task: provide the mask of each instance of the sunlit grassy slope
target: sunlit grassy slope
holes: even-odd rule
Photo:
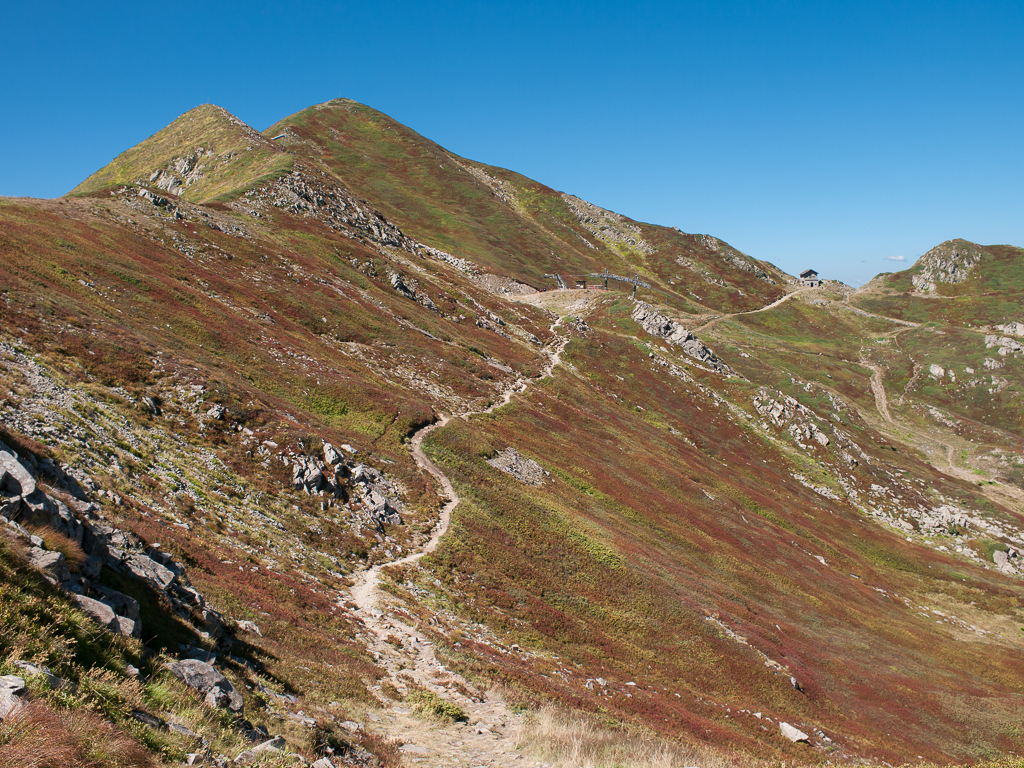
[[[186,182],[179,196],[194,202],[231,199],[255,185],[276,178],[290,170],[293,159],[270,141],[221,108],[213,105],[203,105],[187,112],[161,131],[118,156],[71,191],[72,195],[89,193],[124,184],[149,184],[154,173],[163,171]]]
[[[783,295],[780,287],[757,279],[753,266],[781,284],[784,278],[778,269],[732,251],[723,243],[721,252],[712,249],[700,236],[617,217],[584,226],[568,201],[557,191],[517,173],[463,159],[375,110],[349,100],[341,99],[308,108],[266,129],[265,136],[287,135],[279,142],[289,150],[320,163],[418,239],[539,287],[555,285],[542,275],[556,272],[594,282],[590,273],[608,271],[651,280],[662,299],[684,312],[694,312],[700,307],[748,309]],[[725,256],[727,251],[749,268],[738,267]]]

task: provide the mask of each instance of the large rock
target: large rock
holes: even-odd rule
[[[328,466],[332,466],[341,462],[342,458],[330,443],[325,443],[323,447],[324,461]]]
[[[63,554],[59,552],[44,550],[38,547],[31,547],[26,554],[30,565],[44,572],[52,582],[61,583],[70,577],[70,572]]]
[[[129,618],[133,621],[138,621],[140,617],[140,604],[133,598],[118,591],[102,586],[97,586],[96,590],[101,596],[101,601],[111,607],[118,615]]]
[[[32,475],[20,462],[15,454],[0,442],[0,486],[11,493],[22,496],[28,496],[34,493],[36,489],[36,482]]]
[[[78,545],[82,544],[84,533],[84,527],[71,510],[62,502],[56,500],[55,509],[51,517],[51,522],[54,528],[59,532],[66,535]]]
[[[120,632],[120,626],[117,615],[111,607],[100,601],[81,595],[72,594],[71,597],[80,609],[87,615],[102,626],[112,631],[116,632]]]
[[[12,675],[0,676],[0,721],[17,712],[23,705],[28,692],[24,679],[20,677]]]
[[[147,556],[133,551],[125,557],[123,563],[134,575],[150,584],[159,591],[166,591],[174,582],[176,577],[174,573],[164,566]]]
[[[797,728],[786,722],[780,722],[780,730],[784,736],[794,742],[805,742],[809,741],[809,736]]]
[[[214,708],[225,708],[234,713],[242,713],[244,700],[227,678],[210,664],[197,660],[187,659],[180,661],[167,663],[166,668],[188,686],[204,694],[204,703]]]

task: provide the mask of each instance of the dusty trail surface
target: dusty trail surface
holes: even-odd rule
[[[690,330],[693,333],[703,330],[720,321],[734,317],[767,311],[776,307],[796,296],[809,291],[817,289],[807,287],[801,287],[785,295],[772,303],[760,308],[743,312],[724,314],[713,318]]]
[[[387,671],[390,683],[400,691],[421,687],[460,707],[466,715],[466,722],[440,723],[416,714],[409,704],[397,704],[379,714],[369,712],[367,727],[398,742],[407,762],[429,768],[482,766],[539,765],[519,753],[516,738],[524,722],[524,714],[513,712],[497,691],[482,691],[460,675],[448,669],[436,658],[432,643],[415,627],[397,618],[394,605],[387,603],[390,597],[379,589],[382,570],[391,566],[412,564],[435,550],[450,524],[452,512],[460,500],[449,478],[422,451],[423,439],[452,420],[490,412],[509,403],[515,394],[525,391],[530,384],[551,375],[570,337],[557,336],[546,349],[547,364],[537,379],[521,379],[498,400],[484,409],[444,417],[416,432],[411,439],[411,453],[417,464],[435,478],[446,500],[430,538],[421,548],[401,559],[377,565],[357,575],[348,599],[358,607],[357,613],[365,628],[364,641],[380,666]],[[589,297],[583,301],[572,301],[558,314],[582,313],[594,305]],[[560,317],[551,327],[555,332],[561,321]]]

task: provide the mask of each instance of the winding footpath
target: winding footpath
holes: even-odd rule
[[[526,716],[511,709],[497,691],[480,691],[473,683],[447,668],[436,658],[432,642],[413,626],[398,619],[394,612],[381,608],[380,580],[383,569],[414,563],[435,550],[450,525],[452,513],[461,500],[449,478],[423,451],[422,444],[426,437],[455,418],[465,419],[475,415],[490,413],[509,403],[515,395],[549,376],[560,362],[569,336],[557,336],[543,352],[549,360],[541,373],[534,379],[520,379],[495,402],[483,409],[466,411],[452,416],[441,415],[438,420],[418,430],[411,438],[411,453],[417,465],[430,474],[439,485],[445,502],[429,540],[414,552],[398,560],[376,565],[356,575],[348,599],[358,607],[356,613],[366,630],[364,639],[378,664],[387,671],[390,684],[401,691],[416,687],[428,690],[461,707],[467,721],[445,724],[418,717],[410,707],[400,704],[366,716],[372,730],[398,742],[400,752],[407,758],[427,768],[484,766],[539,765],[526,759],[518,750],[518,737]],[[556,331],[561,318],[551,328]]]
[[[772,309],[778,306],[792,298],[803,293],[816,289],[808,287],[801,287],[787,294],[773,302],[763,307],[754,310],[720,315],[707,321],[690,331],[695,334],[699,331],[703,330],[720,321],[739,316],[764,312]]]

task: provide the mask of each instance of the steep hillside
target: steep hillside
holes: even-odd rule
[[[341,99],[305,109],[264,131],[267,136],[283,135],[279,144],[335,174],[415,238],[500,273],[513,276],[538,288],[556,285],[543,275],[560,273],[569,281],[591,278],[591,273],[608,271],[630,277],[637,272],[652,283],[661,296],[680,311],[692,313],[707,309],[753,308],[782,295],[783,275],[774,267],[754,260],[710,236],[687,235],[677,230],[635,222],[512,172],[463,159],[369,107]]]
[[[0,758],[25,753],[31,717],[78,749],[73,723],[110,730],[134,764],[263,760],[268,765],[507,765],[519,760],[573,765],[565,745],[572,718],[581,718],[610,763],[656,764],[659,753],[682,765],[981,760],[1021,751],[1024,540],[1020,318],[1008,316],[1021,250],[945,243],[911,273],[881,277],[861,293],[833,284],[810,290],[715,238],[636,222],[513,173],[460,158],[369,108],[341,99],[297,113],[260,135],[214,106],[195,109],[58,200],[0,200],[0,513],[7,522],[0,544],[0,616],[0,675],[22,676],[0,692]],[[647,281],[649,288],[611,282],[608,290],[535,290],[603,271]],[[974,306],[1000,328],[965,323],[959,303]]]
[[[124,184],[141,184],[173,194],[191,202],[202,202],[231,199],[252,186],[279,177],[291,168],[293,159],[269,140],[222,108],[212,105],[203,105],[184,114],[160,132],[125,152],[77,186],[70,194],[81,195]]]

